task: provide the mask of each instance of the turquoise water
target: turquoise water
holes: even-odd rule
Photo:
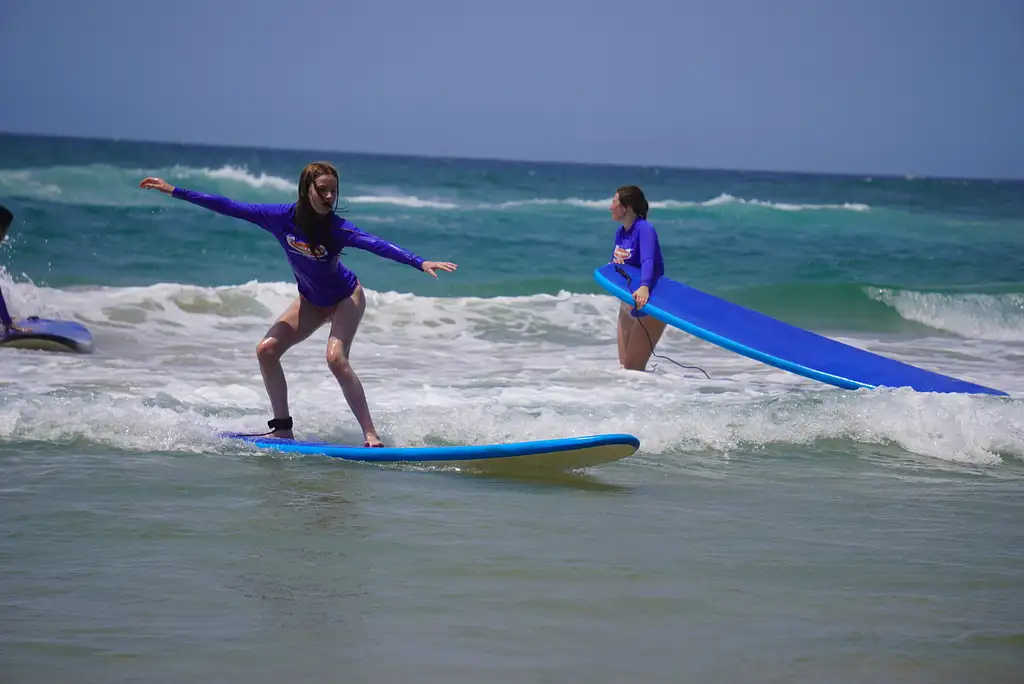
[[[5,577],[0,663],[9,681],[315,680],[540,681],[1013,681],[1021,667],[1024,532],[1024,182],[851,177],[414,158],[0,136],[0,199],[18,218],[0,253],[0,284],[15,314],[63,316],[89,325],[98,347],[88,358],[6,349],[0,356],[0,458],[4,521],[0,555]],[[345,258],[371,292],[352,356],[384,439],[393,444],[477,443],[628,431],[643,441],[637,456],[583,474],[537,480],[370,466],[252,452],[215,441],[217,430],[257,430],[269,416],[253,351],[263,332],[294,297],[294,285],[276,242],[257,228],[136,187],[145,175],[246,201],[290,201],[300,169],[314,158],[337,163],[351,221],[428,258],[457,261],[460,270],[437,279],[355,250]],[[655,359],[649,374],[620,371],[614,348],[616,302],[594,285],[591,271],[607,260],[615,228],[606,206],[623,183],[645,188],[671,277],[785,320],[917,365],[1005,390],[1011,399],[892,391],[848,392],[786,374],[670,329],[658,351],[711,376]],[[304,435],[354,441],[360,435],[324,362],[325,330],[284,358],[297,428]]]

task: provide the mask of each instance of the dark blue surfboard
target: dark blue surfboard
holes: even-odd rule
[[[830,339],[719,298],[663,276],[657,282],[642,312],[699,338],[739,354],[796,374],[846,389],[889,387],[909,387],[921,392],[970,393],[1008,396],[1005,392],[933,372]],[[640,285],[639,269],[625,265],[607,264],[596,269],[594,274],[596,282],[623,302],[633,305],[632,292]]]
[[[50,319],[31,316],[27,318],[14,321],[15,325],[26,331],[22,332],[12,331],[5,335],[0,327],[0,347],[88,354],[94,352],[94,342],[90,331],[83,325],[73,321]]]

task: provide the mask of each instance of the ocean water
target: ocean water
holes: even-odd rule
[[[0,136],[0,200],[17,214],[12,234],[0,250],[0,285],[14,314],[74,318],[90,327],[98,349],[89,357],[14,350],[0,351],[0,622],[0,671],[5,682],[100,681],[545,681],[1019,681],[1024,656],[1024,182],[815,175],[418,158],[10,136]],[[290,202],[303,165],[325,158],[340,167],[346,216],[359,226],[431,259],[456,261],[460,270],[437,279],[354,249],[344,257],[370,293],[352,357],[383,439],[391,444],[482,443],[628,431],[643,442],[636,456],[583,473],[539,478],[493,477],[412,467],[377,467],[252,451],[216,440],[218,430],[260,430],[270,416],[254,353],[259,338],[296,293],[278,244],[260,229],[137,187],[144,176],[245,201]],[[645,188],[671,277],[790,322],[910,363],[1007,391],[1011,397],[921,394],[907,390],[844,391],[774,369],[669,329],[657,352],[710,375],[655,358],[645,374],[618,369],[615,345],[616,302],[593,283],[592,270],[608,260],[615,226],[606,207],[623,183]],[[284,357],[299,436],[362,440],[324,360],[326,329]]]

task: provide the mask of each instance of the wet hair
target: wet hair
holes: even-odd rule
[[[13,213],[6,207],[0,204],[0,237],[4,236],[13,221]]]
[[[621,187],[616,191],[621,205],[631,208],[638,217],[646,219],[649,208],[649,204],[642,190],[636,186],[630,185]]]
[[[331,176],[339,182],[339,175],[335,167],[327,162],[312,162],[305,167],[301,173],[298,185],[298,197],[295,213],[295,221],[306,239],[311,251],[314,255],[320,250],[316,249],[322,247],[327,253],[328,258],[335,252],[334,242],[331,234],[332,218],[337,208],[337,193],[335,200],[335,205],[328,214],[322,215],[316,212],[309,200],[309,191],[317,179],[326,175]]]

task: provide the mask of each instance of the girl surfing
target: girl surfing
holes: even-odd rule
[[[363,231],[335,213],[339,189],[339,173],[330,163],[313,162],[303,170],[299,178],[297,202],[287,204],[251,204],[175,187],[159,178],[147,177],[141,181],[140,187],[159,191],[218,213],[254,223],[270,233],[278,240],[292,269],[298,288],[298,297],[268,330],[257,346],[256,354],[273,413],[273,419],[267,422],[273,437],[293,439],[293,422],[289,412],[286,380],[280,360],[291,347],[306,339],[329,319],[331,324],[326,353],[326,360],[363,432],[367,448],[383,446],[374,426],[362,386],[350,363],[351,346],[365,309],[365,293],[356,275],[341,263],[339,256],[344,247],[355,247],[410,266],[437,278],[437,271],[455,272],[457,265],[449,262],[428,261],[396,245]]]

